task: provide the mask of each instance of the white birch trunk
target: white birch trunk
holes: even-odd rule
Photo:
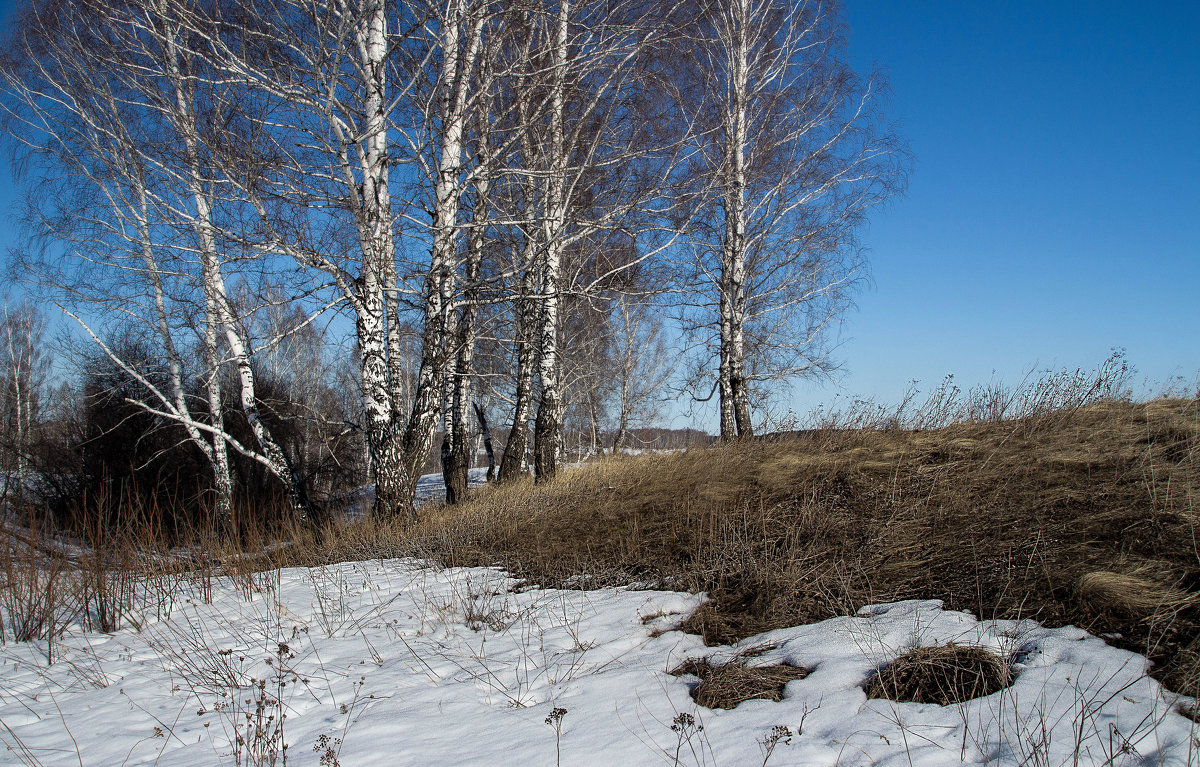
[[[361,140],[362,192],[358,200],[357,220],[362,260],[359,301],[357,307],[357,330],[362,357],[360,372],[370,461],[376,487],[375,514],[383,516],[399,515],[409,521],[415,519],[410,471],[404,456],[398,398],[401,374],[395,275],[395,260],[390,193],[390,171],[387,146],[388,120],[386,63],[388,52],[385,0],[368,0],[370,5],[358,33],[365,92],[363,136]]]
[[[720,295],[720,359],[719,376],[721,437],[726,439],[751,436],[748,393],[745,384],[745,349],[744,328],[746,316],[746,191],[747,95],[749,84],[747,21],[749,0],[734,0],[730,9],[732,38],[728,53],[728,87],[726,104],[724,198],[725,234],[723,244]]]
[[[16,487],[19,493],[23,493],[28,468],[27,457],[33,418],[33,383],[32,376],[34,339],[32,317],[27,319],[14,317],[6,311],[3,323],[7,359],[6,381],[0,379],[0,383],[7,384],[6,390],[0,393],[0,401],[4,402],[7,412],[3,413],[15,433],[5,436],[11,440],[15,455]]]
[[[170,396],[176,410],[181,413],[186,413],[188,409],[183,383],[182,362],[172,336],[167,314],[166,299],[161,270],[154,255],[149,233],[145,208],[145,197],[141,194],[142,214],[137,224],[142,247],[142,259],[153,291],[156,316],[156,323],[160,338],[168,363],[168,375]],[[213,457],[211,446],[192,422],[183,424],[191,440],[205,455],[211,463]]]
[[[548,481],[556,475],[558,457],[561,451],[561,421],[563,409],[559,341],[560,317],[560,294],[562,275],[562,253],[566,222],[566,176],[568,168],[565,134],[565,88],[570,0],[560,0],[555,27],[553,49],[553,77],[550,101],[550,170],[546,185],[546,214],[543,226],[544,254],[541,289],[541,323],[539,343],[539,372],[541,395],[535,426],[535,468],[537,482]]]
[[[526,221],[518,229],[524,238],[518,267],[519,280],[514,303],[515,322],[513,343],[516,360],[515,399],[512,420],[501,461],[498,477],[499,482],[511,481],[527,472],[526,454],[529,442],[529,422],[533,409],[533,385],[536,368],[540,331],[536,274],[539,264],[536,218],[535,210],[527,208],[523,211]],[[527,164],[533,162],[535,152],[530,120],[533,92],[529,87],[530,71],[523,71],[518,78],[516,98],[522,152]],[[526,69],[531,68],[532,31],[520,51],[521,63]],[[527,11],[522,15],[525,26],[532,27],[531,14]]]
[[[210,420],[213,429],[211,441],[214,498],[212,511],[213,525],[218,530],[229,530],[232,524],[232,480],[227,449],[224,439],[222,392],[220,378],[221,358],[219,346],[219,330],[211,297],[206,296],[205,307],[205,323],[203,339],[204,356],[207,374],[205,387]]]
[[[458,223],[467,110],[468,93],[481,42],[485,15],[480,9],[467,27],[467,0],[454,0],[447,9],[441,30],[442,62],[439,85],[440,134],[431,226],[431,258],[425,293],[423,351],[405,442],[407,462],[415,479],[428,456],[436,429],[440,390],[444,436],[443,457],[451,450],[455,439],[453,409],[453,361],[457,318],[454,307],[459,229]]]
[[[525,472],[525,457],[528,445],[528,424],[532,412],[533,384],[537,357],[536,338],[539,331],[531,261],[534,249],[531,242],[526,247],[518,295],[515,300],[516,323],[514,344],[517,360],[515,402],[512,421],[502,458],[498,479],[503,482],[513,480]]]
[[[466,280],[463,303],[454,334],[456,349],[447,411],[450,415],[448,452],[443,452],[442,461],[448,503],[457,503],[464,499],[469,487],[470,451],[470,403],[477,331],[476,324],[483,253],[488,215],[488,195],[490,188],[490,160],[486,145],[488,138],[486,134],[480,137],[479,160],[475,185],[475,201],[467,249]]]

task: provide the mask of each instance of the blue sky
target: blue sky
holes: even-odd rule
[[[0,259],[14,238],[15,226],[11,220],[10,213],[15,195],[14,183],[10,174],[9,161],[10,157],[8,143],[0,136]],[[7,31],[14,6],[14,0],[0,0],[0,32]],[[7,275],[0,270],[0,284],[7,284]],[[8,292],[0,289],[0,294]]]
[[[863,239],[870,249],[874,284],[860,296],[859,309],[846,317],[841,354],[847,370],[840,387],[798,385],[796,401],[800,408],[843,390],[895,400],[911,378],[932,384],[951,372],[961,386],[997,377],[1015,383],[1031,366],[1094,367],[1115,347],[1124,347],[1142,376],[1161,382],[1177,374],[1193,380],[1200,370],[1200,232],[1200,4],[1190,3],[909,2],[845,0],[851,55],[862,70],[876,63],[888,72],[893,90],[891,113],[900,121],[917,160],[908,195],[873,220]]]
[[[1200,3],[1162,2],[1135,7],[1127,2],[1006,2],[845,0],[851,55],[861,70],[877,64],[888,73],[893,91],[890,113],[899,121],[917,159],[908,194],[874,217],[862,240],[870,249],[873,281],[843,324],[839,356],[846,368],[838,384],[798,383],[792,403],[798,411],[849,393],[896,400],[912,378],[931,386],[951,372],[963,387],[995,377],[1014,383],[1031,367],[1093,367],[1119,346],[1144,377],[1160,383],[1177,374],[1193,380],[1200,371],[1200,145]],[[12,198],[6,168],[0,171],[0,205],[6,211]],[[7,216],[0,220],[0,248],[13,241],[14,230]],[[9,14],[13,0],[0,0],[0,13]]]

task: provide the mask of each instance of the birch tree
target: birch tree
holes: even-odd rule
[[[529,363],[536,359],[537,402],[534,432],[534,464],[539,482],[554,478],[561,450],[564,401],[561,339],[564,295],[588,295],[614,274],[653,259],[671,242],[645,223],[654,217],[647,214],[664,200],[664,184],[683,144],[657,133],[654,70],[648,63],[670,29],[678,7],[666,2],[651,7],[637,3],[601,3],[554,0],[533,4],[527,16],[532,42],[528,56],[528,72],[518,85],[522,92],[534,94],[520,119],[524,137],[518,164],[527,181],[522,198],[526,225],[521,229],[525,243],[520,293],[526,298],[517,337]],[[635,233],[637,256],[582,281],[568,266],[574,252],[615,232]],[[518,418],[514,418],[510,441],[523,448],[522,377],[518,371]],[[516,450],[506,450],[501,475],[515,463]]]
[[[441,423],[451,455],[459,454],[457,432],[465,431],[464,376],[452,372],[471,363],[460,354],[469,348],[472,322],[462,283],[469,283],[478,255],[462,256],[468,224],[463,205],[471,189],[484,189],[476,198],[486,203],[486,181],[476,172],[468,132],[478,105],[480,64],[494,12],[490,4],[473,0],[388,5],[382,0],[329,4],[304,0],[268,0],[255,8],[254,25],[285,44],[263,56],[244,55],[229,45],[212,56],[275,105],[268,130],[275,148],[263,160],[264,173],[246,181],[244,191],[260,218],[259,246],[294,259],[304,269],[320,274],[355,316],[363,398],[363,420],[376,487],[376,513],[412,519],[414,486]],[[418,362],[413,376],[405,365],[412,339],[405,329],[415,333]],[[321,212],[302,227],[293,226],[315,208]],[[465,249],[481,254],[482,238]]]
[[[629,296],[620,296],[615,300],[611,321],[611,341],[613,364],[613,395],[615,416],[611,448],[614,455],[620,451],[631,428],[649,426],[658,416],[664,403],[664,393],[672,372],[662,322],[648,302]]]
[[[691,75],[694,85],[681,88],[699,130],[690,191],[702,212],[691,225],[695,298],[684,313],[685,327],[703,350],[699,380],[710,380],[719,397],[720,432],[723,439],[752,435],[752,408],[757,394],[797,376],[823,372],[829,363],[826,331],[848,304],[864,270],[856,235],[870,210],[903,189],[906,156],[898,140],[879,115],[885,85],[876,74],[860,79],[846,61],[844,34],[837,4],[818,0],[716,0],[700,15],[693,29],[680,77]]]
[[[431,254],[424,298],[425,339],[417,388],[418,398],[427,397],[432,404],[417,403],[409,427],[411,455],[423,461],[433,436],[433,398],[440,389],[443,438],[441,454],[448,501],[454,503],[464,497],[467,487],[466,447],[469,440],[469,382],[474,329],[474,311],[470,301],[458,306],[459,245],[462,238],[461,205],[472,178],[477,187],[475,212],[480,220],[467,245],[467,282],[471,300],[476,292],[482,255],[490,166],[487,147],[478,142],[480,164],[470,175],[464,171],[468,156],[468,132],[473,114],[485,108],[480,98],[488,86],[481,87],[477,74],[484,47],[484,32],[492,13],[487,4],[466,0],[453,0],[441,17],[440,63],[432,91],[435,99],[427,123],[433,128],[435,168],[431,214]]]
[[[449,414],[444,429],[442,460],[448,503],[456,503],[464,497],[468,488],[471,435],[470,426],[472,383],[475,373],[475,353],[479,332],[480,311],[485,300],[486,282],[484,271],[485,252],[488,244],[492,203],[490,197],[497,163],[493,121],[497,119],[494,95],[498,41],[493,37],[482,55],[471,120],[473,126],[472,147],[474,166],[469,186],[472,199],[469,225],[466,230],[464,284],[458,314],[454,319],[453,364],[447,366],[446,392],[442,408]]]
[[[227,204],[228,183],[222,176],[212,148],[243,139],[228,126],[236,125],[236,96],[206,70],[204,60],[196,51],[197,29],[187,26],[185,8],[158,0],[129,4],[98,4],[82,1],[58,5],[32,4],[23,20],[23,47],[5,71],[10,124],[60,196],[35,213],[35,223],[67,257],[27,261],[27,275],[49,292],[113,362],[140,383],[150,398],[135,403],[154,415],[176,421],[208,459],[213,471],[213,515],[219,526],[228,527],[233,493],[228,454],[231,449],[264,467],[284,485],[303,514],[303,493],[285,455],[259,415],[250,350],[229,297],[225,236],[216,219]],[[167,388],[159,387],[106,342],[95,324],[115,321],[152,327],[168,364]],[[187,399],[179,337],[198,327],[202,351],[207,411],[202,417]],[[223,369],[235,368],[240,408],[253,439],[242,443],[224,429]]]
[[[226,155],[223,169],[253,222],[239,245],[289,260],[301,276],[299,288],[307,294],[328,296],[326,303],[347,306],[354,321],[362,411],[357,426],[365,434],[375,491],[375,512],[412,519],[412,453],[430,440],[410,441],[407,356],[408,343],[400,316],[396,242],[400,216],[393,200],[394,109],[413,84],[413,74],[397,70],[398,49],[421,44],[420,24],[403,4],[393,10],[385,0],[328,3],[303,0],[265,0],[240,4],[230,18],[213,19],[194,8],[188,26],[202,32],[205,60],[228,80],[241,83],[259,111],[253,125],[258,142]],[[427,374],[411,398],[421,406],[420,425],[436,421],[436,386],[431,398]],[[212,28],[229,30],[229,34],[203,33]]]

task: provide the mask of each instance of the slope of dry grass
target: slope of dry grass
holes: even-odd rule
[[[1116,642],[1156,660],[1158,676],[1179,691],[1200,692],[1200,554],[1197,547],[1200,401],[1160,399],[1146,403],[1100,402],[1066,412],[992,423],[958,424],[934,430],[824,429],[667,455],[606,459],[566,472],[555,483],[485,488],[462,507],[430,509],[414,531],[363,526],[329,537],[319,557],[333,560],[413,553],[453,565],[499,564],[533,583],[593,587],[639,581],[710,593],[714,599],[689,619],[685,627],[721,644],[774,628],[851,612],[863,604],[907,598],[936,598],[984,617],[1029,617],[1055,625],[1074,623],[1097,633],[1121,635]]]
[[[499,565],[536,584],[588,588],[637,582],[710,594],[713,598],[683,625],[714,643],[731,642],[763,631],[853,612],[864,604],[908,598],[937,598],[983,617],[1030,617],[1052,625],[1077,624],[1156,661],[1155,675],[1180,692],[1200,693],[1200,398],[1133,402],[1110,400],[1013,419],[921,430],[842,425],[667,455],[609,458],[577,467],[544,486],[525,481],[482,489],[461,506],[427,508],[415,529],[368,521],[332,528],[317,539],[308,531],[293,531],[277,546],[278,530],[258,530],[224,542],[204,541],[171,552],[146,535],[100,536],[61,562],[62,577],[49,577],[44,561],[60,542],[25,540],[34,528],[12,528],[0,548],[0,606],[35,638],[56,633],[60,603],[104,630],[121,626],[148,593],[169,605],[170,583],[231,573],[252,586],[257,571],[281,566],[414,555],[453,565]],[[154,586],[140,591],[127,585],[131,572]]]

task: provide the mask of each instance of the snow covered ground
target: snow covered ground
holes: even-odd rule
[[[1176,712],[1173,697],[1145,675],[1146,660],[1073,628],[1049,630],[1028,621],[980,621],[927,600],[866,607],[859,615],[769,632],[732,647],[706,648],[698,637],[669,630],[703,600],[696,595],[620,588],[592,591],[519,589],[513,579],[494,569],[437,569],[407,559],[283,571],[261,577],[253,594],[231,581],[217,581],[207,602],[199,590],[175,601],[168,615],[142,616],[140,628],[107,635],[70,629],[47,664],[45,642],[0,646],[0,763],[90,766],[263,764],[287,744],[287,764],[359,767],[402,765],[762,765],[857,765],[936,765],[1001,763],[1041,765],[1196,764],[1200,758],[1200,727]],[[860,686],[873,669],[913,647],[951,642],[985,645],[1014,659],[1014,686],[968,704],[945,707],[867,699]],[[788,683],[782,702],[748,701],[729,711],[700,708],[688,696],[696,678],[666,673],[686,658],[710,656],[719,661],[749,647],[769,648],[749,659],[750,664],[792,663],[812,670],[806,678]],[[780,725],[792,734],[765,749]]]

